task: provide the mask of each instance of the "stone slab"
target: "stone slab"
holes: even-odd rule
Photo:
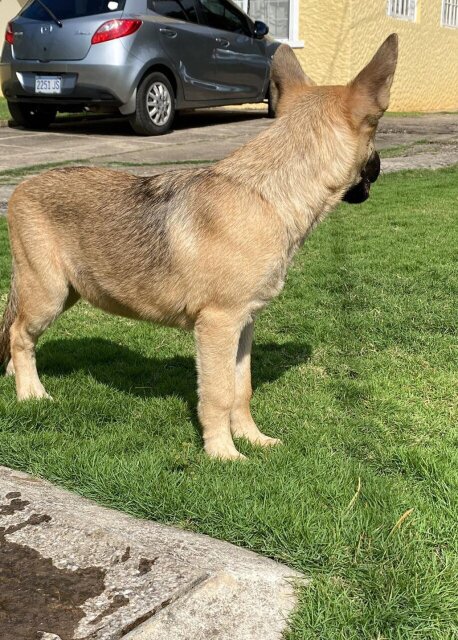
[[[0,467],[0,584],[0,627],[2,640],[29,640],[36,637],[45,640],[202,640],[280,640],[287,624],[287,618],[295,605],[295,582],[305,583],[303,576],[285,566],[224,542],[133,517],[103,507],[42,480],[4,467]]]

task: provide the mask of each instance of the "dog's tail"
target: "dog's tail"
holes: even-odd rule
[[[0,328],[0,366],[4,364],[5,368],[10,358],[10,329],[17,315],[18,301],[17,289],[14,268],[14,264],[13,267],[10,290],[8,295],[7,302]]]

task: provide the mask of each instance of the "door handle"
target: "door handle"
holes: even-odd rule
[[[217,37],[216,40],[217,43],[221,46],[225,48],[229,47],[230,43],[229,41],[223,38]]]
[[[159,30],[161,34],[165,35],[165,36],[170,38],[174,38],[177,36],[177,32],[171,29],[167,28],[160,28]]]

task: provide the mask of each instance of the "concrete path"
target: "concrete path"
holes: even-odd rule
[[[127,122],[122,119],[92,118],[55,124],[48,131],[42,132],[20,129],[0,128],[0,172],[40,164],[98,159],[103,163],[115,161],[126,163],[147,162],[177,162],[197,159],[210,160],[219,159],[253,137],[273,121],[264,117],[264,111],[253,111],[203,110],[180,118],[174,131],[164,136],[154,137],[143,137],[134,135]]]
[[[0,172],[8,171],[50,163],[91,161],[91,163],[106,165],[115,162],[123,165],[177,163],[193,160],[218,160],[246,142],[272,123],[261,110],[233,111],[216,109],[199,111],[182,117],[174,131],[167,135],[158,137],[141,137],[133,135],[127,123],[121,119],[104,119],[96,118],[56,124],[45,132],[36,132],[20,129],[0,128]],[[399,147],[398,156],[405,157],[421,156],[425,154],[450,154],[449,165],[456,161],[458,150],[458,111],[457,114],[433,114],[416,117],[386,117],[381,120],[377,136],[377,148],[382,149]]]
[[[151,522],[139,520],[105,508],[29,475],[0,467],[0,634],[1,640],[89,640],[279,640],[286,626],[286,619],[295,605],[294,584],[305,580],[288,567],[226,543]]]

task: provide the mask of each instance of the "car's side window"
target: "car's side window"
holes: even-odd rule
[[[225,0],[198,0],[200,10],[204,23],[211,27],[222,30],[239,33],[247,35],[251,35],[247,20],[241,12],[229,2]]]
[[[164,16],[193,23],[198,23],[198,19],[194,2],[194,0],[148,0],[148,8],[157,13]]]

